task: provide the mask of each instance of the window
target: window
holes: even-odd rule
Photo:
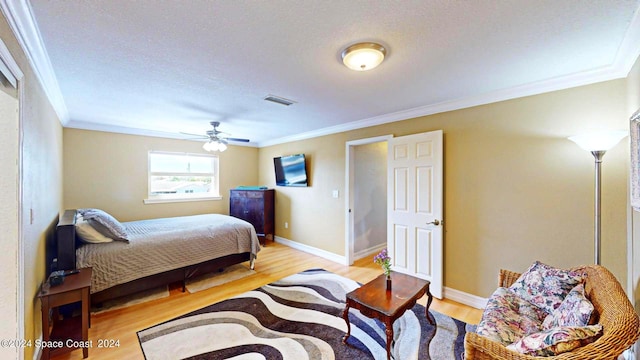
[[[219,190],[218,157],[214,155],[164,152],[151,151],[148,155],[148,198],[144,203],[182,201],[190,201],[220,199]]]

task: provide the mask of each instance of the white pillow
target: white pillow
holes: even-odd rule
[[[101,234],[96,230],[81,216],[79,216],[76,221],[76,232],[82,241],[88,243],[106,243],[111,242],[114,240]]]

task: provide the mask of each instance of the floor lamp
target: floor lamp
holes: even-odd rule
[[[567,139],[574,142],[583,149],[591,152],[595,159],[595,179],[594,188],[595,192],[594,205],[594,212],[595,218],[594,223],[594,244],[595,264],[600,265],[601,245],[601,167],[602,159],[606,151],[614,147],[621,140],[628,135],[628,131],[603,131],[601,132],[572,136]]]

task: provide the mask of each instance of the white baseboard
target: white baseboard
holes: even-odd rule
[[[459,303],[479,309],[485,309],[488,299],[484,298],[474,295],[470,294],[451,288],[445,287],[443,296],[447,299],[455,301]]]
[[[384,243],[359,251],[354,254],[354,260],[357,260],[378,253],[388,245]]]
[[[38,346],[36,346],[33,355],[33,360],[37,360],[41,359],[42,352],[42,348]],[[42,336],[41,335],[37,341],[37,343],[41,343],[43,340]]]
[[[274,239],[277,243],[324,258],[334,262],[347,265],[345,257],[320,249],[284,238],[275,235]],[[451,300],[479,309],[483,309],[486,307],[487,299],[450,288],[444,287],[444,297]],[[363,257],[369,254],[379,251],[387,245],[385,244],[378,247],[374,247],[358,252],[358,256]]]
[[[282,244],[301,251],[305,252],[342,264],[347,265],[345,257],[311,246],[297,242],[278,236],[274,236],[275,242]]]

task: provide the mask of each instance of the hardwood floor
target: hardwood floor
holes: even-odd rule
[[[363,283],[370,281],[381,273],[380,267],[372,262],[373,256],[356,261],[353,266],[346,266],[279,244],[270,242],[259,252],[256,264],[257,274],[214,288],[191,294],[187,292],[183,293],[178,285],[171,287],[169,297],[112,311],[92,315],[89,339],[93,341],[93,347],[89,349],[89,359],[144,359],[138,341],[136,332],[219,301],[259,287],[284,277],[312,268],[322,268]],[[449,300],[434,299],[431,309],[469,323],[478,324],[482,311]],[[82,350],[77,350],[52,358],[57,360],[68,359],[82,359]],[[119,340],[119,347],[109,348],[97,348],[99,340]],[[426,296],[417,302],[426,305]]]

